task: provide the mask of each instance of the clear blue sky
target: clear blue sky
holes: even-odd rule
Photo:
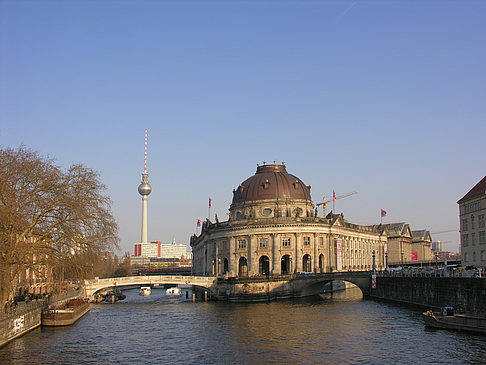
[[[114,213],[120,225],[121,250],[133,252],[133,243],[140,241],[141,199],[137,191],[143,166],[145,127],[149,129],[148,170],[153,191],[148,200],[149,239],[187,244],[196,227],[196,220],[208,216],[208,197],[214,201],[211,215],[226,219],[234,187],[254,173],[258,162],[286,161],[288,171],[312,186],[311,195],[316,202],[335,191],[338,196],[355,190],[359,194],[336,202],[336,210],[356,224],[379,223],[381,207],[389,212],[384,222],[408,221],[412,229],[444,230],[459,229],[457,201],[485,175],[486,103],[486,1],[40,1],[0,1],[0,145],[16,148],[21,144],[55,158],[62,167],[79,162],[99,171],[112,199]],[[459,233],[433,236],[447,242],[446,249],[458,251]]]

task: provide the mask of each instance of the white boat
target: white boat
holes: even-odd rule
[[[181,289],[177,287],[171,287],[166,290],[166,296],[171,297],[178,297],[182,295]]]
[[[151,295],[151,288],[149,287],[140,287],[140,290],[139,295],[143,296],[147,296]]]

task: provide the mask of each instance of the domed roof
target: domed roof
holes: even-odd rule
[[[274,165],[268,165],[258,166],[255,175],[242,182],[234,192],[232,204],[242,203],[248,201],[253,201],[269,199],[298,199],[311,200],[310,191],[310,186],[306,186],[300,179],[295,176],[287,173],[285,165],[272,164]]]

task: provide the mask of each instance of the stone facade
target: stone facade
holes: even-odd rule
[[[485,222],[486,212],[486,175],[482,180],[475,185],[465,196],[458,201],[459,207],[461,239],[461,244],[462,266],[474,266],[485,269],[486,267],[486,226]]]
[[[256,174],[243,182],[233,192],[233,200],[229,210],[229,221],[211,223],[209,220],[203,223],[201,235],[191,237],[191,245],[193,252],[193,274],[198,275],[221,275],[233,277],[282,275],[308,272],[319,273],[342,271],[357,271],[372,270],[374,261],[378,270],[385,268],[385,247],[387,236],[380,227],[361,226],[345,222],[343,216],[330,213],[325,217],[319,217],[310,196],[310,186],[306,186],[299,178],[287,173],[285,165],[259,165]]]

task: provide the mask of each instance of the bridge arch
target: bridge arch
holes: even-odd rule
[[[184,276],[157,275],[153,276],[135,276],[127,277],[109,278],[90,280],[85,281],[85,297],[91,297],[98,291],[115,287],[120,287],[142,285],[152,285],[156,284],[161,285],[190,285],[203,288],[211,291],[216,281],[216,277]]]

